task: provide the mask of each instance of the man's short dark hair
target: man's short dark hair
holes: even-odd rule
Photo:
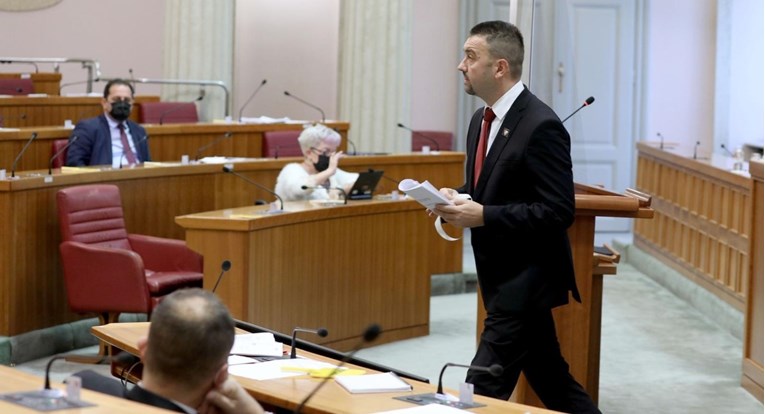
[[[488,21],[477,24],[470,31],[470,36],[484,36],[488,46],[489,52],[494,58],[504,59],[508,62],[511,76],[515,79],[520,79],[522,72],[522,68],[524,53],[524,49],[523,36],[516,26],[510,23],[502,21]]]
[[[131,92],[131,96],[134,96],[135,93],[133,85],[129,82],[123,79],[111,79],[106,85],[104,89],[103,95],[104,99],[108,98],[111,87],[115,85],[123,85],[129,87]]]
[[[234,340],[235,324],[227,309],[213,293],[197,288],[178,290],[165,297],[152,314],[146,354],[146,364],[160,380],[181,383],[194,387],[211,380],[227,359]]]

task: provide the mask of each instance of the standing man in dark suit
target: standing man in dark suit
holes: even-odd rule
[[[567,229],[575,219],[574,190],[569,135],[554,112],[526,89],[520,81],[524,51],[522,35],[516,27],[503,21],[490,21],[473,26],[464,46],[464,57],[457,69],[463,73],[465,91],[482,99],[488,105],[473,114],[467,137],[466,183],[459,189],[440,189],[455,204],[438,206],[434,212],[453,225],[470,228],[479,282],[487,315],[477,352],[472,363],[479,366],[502,365],[505,373],[497,379],[484,372],[468,371],[467,382],[474,384],[476,393],[505,400],[509,398],[522,371],[544,404],[551,409],[573,413],[600,413],[591,399],[571,375],[560,351],[551,309],[568,303],[570,293],[579,302]],[[457,193],[469,193],[473,201],[458,198]]]
[[[66,166],[105,165],[121,166],[126,165],[132,165],[150,160],[146,131],[138,124],[128,119],[130,115],[134,98],[134,91],[132,85],[124,80],[116,79],[108,82],[104,90],[102,102],[104,113],[98,117],[86,119],[77,124],[70,137],[70,143],[74,135],[78,137],[76,141],[72,143],[67,152]]]

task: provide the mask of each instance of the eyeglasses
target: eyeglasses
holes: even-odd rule
[[[318,155],[322,155],[329,156],[335,151],[328,149],[326,149],[322,151],[317,148],[313,147],[312,147],[309,149]]]

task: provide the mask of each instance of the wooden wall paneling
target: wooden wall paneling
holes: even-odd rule
[[[763,327],[765,323],[763,316],[763,309],[765,305],[763,298],[764,289],[763,278],[763,229],[765,225],[763,221],[763,200],[765,196],[763,189],[763,161],[754,161],[749,163],[749,169],[753,178],[751,226],[752,231],[750,239],[751,245],[751,254],[749,278],[746,282],[747,299],[745,313],[744,345],[742,367],[742,382],[743,387],[762,402],[763,398]]]

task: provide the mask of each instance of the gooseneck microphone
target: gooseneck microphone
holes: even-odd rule
[[[735,154],[729,150],[725,144],[720,144],[720,148],[721,148],[731,157],[735,158]]]
[[[67,144],[60,149],[50,158],[49,163],[48,175],[52,175],[52,165],[54,160],[66,150],[71,145],[78,140],[79,136],[75,135],[67,142]]]
[[[223,172],[232,174],[249,183],[250,184],[255,186],[275,196],[279,200],[280,204],[280,210],[282,213],[284,209],[283,206],[283,201],[281,197],[275,192],[267,187],[252,180],[245,176],[234,171],[232,167],[224,166],[223,168]]]
[[[698,149],[700,145],[700,141],[696,141],[695,145],[694,146],[693,159],[696,160],[697,158],[698,153]]]
[[[209,143],[204,145],[197,149],[195,157],[195,161],[198,161],[200,156],[203,151],[219,142],[220,141],[224,139],[229,138],[232,136],[232,132],[227,132],[220,136]]]
[[[212,293],[216,293],[215,292],[223,276],[226,272],[230,270],[231,266],[231,262],[228,260],[224,260],[221,264],[221,272],[212,290]]]
[[[401,180],[398,180],[394,178],[392,178],[384,174],[381,177],[396,184],[396,189],[398,189],[398,185],[399,185]],[[367,172],[371,173],[377,171],[372,168],[368,168]]]
[[[38,135],[37,132],[33,132],[30,138],[14,160],[11,171],[11,178],[15,177],[15,173],[18,161],[28,148],[32,142],[36,139]]]
[[[52,389],[50,385],[50,371],[52,363],[57,360],[66,358],[66,355],[58,355],[51,358],[48,362],[46,366],[45,373],[45,381],[43,389],[40,394],[48,398],[60,398],[64,397],[63,391],[56,389]]]
[[[377,324],[372,324],[366,328],[362,336],[362,340],[351,351],[347,353],[335,367],[331,373],[322,379],[320,383],[306,396],[296,408],[294,412],[295,414],[299,414],[307,403],[343,366],[361,349],[367,344],[375,340],[381,334],[381,327]]]
[[[159,120],[159,125],[163,125],[164,120],[166,116],[174,112],[176,112],[186,107],[186,104],[191,103],[198,102],[203,100],[205,96],[205,89],[200,89],[200,95],[192,101],[179,103],[172,108],[165,111],[161,113]]]
[[[663,135],[659,132],[656,133],[657,136],[660,140],[660,144],[659,148],[663,150],[664,148],[664,139]]]
[[[591,96],[586,99],[584,103],[561,122],[562,123],[564,123],[575,114],[583,108],[590,105],[594,102],[595,98]]]
[[[451,366],[460,367],[471,369],[476,371],[487,372],[495,377],[502,375],[503,371],[502,365],[494,364],[488,367],[479,366],[471,365],[467,365],[452,363],[446,363],[443,367],[439,375],[438,385],[437,390],[437,394],[443,394],[442,378],[446,368]]]
[[[321,108],[302,99],[298,97],[293,95],[289,92],[285,90],[283,95],[285,95],[299,101],[300,102],[317,110],[320,111],[322,118],[322,123],[325,123],[326,120],[324,112]]]
[[[296,359],[296,336],[297,332],[302,332],[313,333],[317,335],[322,338],[328,336],[328,331],[326,328],[310,329],[295,327],[292,333],[292,339],[291,346],[290,359]]]
[[[334,189],[340,192],[343,196],[344,203],[342,204],[347,204],[348,199],[346,191],[343,188],[339,187],[332,187],[316,186],[312,186],[302,185],[301,188],[302,190],[315,189],[324,189],[328,190],[330,189]]]
[[[238,119],[241,124],[242,120],[242,115],[243,111],[247,105],[248,105],[263,86],[267,83],[267,79],[263,79],[262,81],[240,109],[238,116]]]
[[[433,144],[436,151],[440,151],[440,146],[437,140],[427,135],[414,130],[407,126],[401,123],[396,124],[398,127],[409,131],[413,134],[420,137],[425,139]]]

